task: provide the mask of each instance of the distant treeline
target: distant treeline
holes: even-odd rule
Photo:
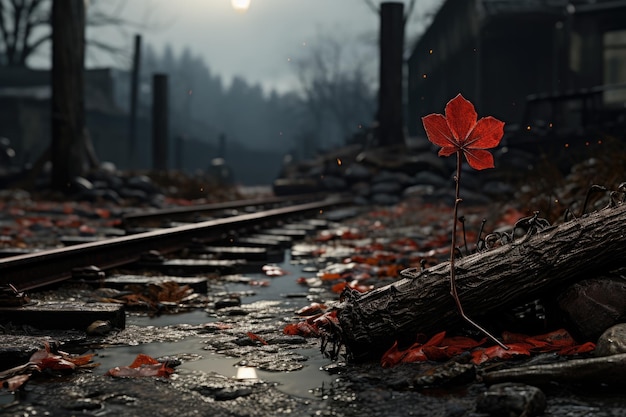
[[[296,158],[310,157],[318,150],[331,148],[343,144],[348,137],[371,124],[375,103],[374,87],[366,83],[360,73],[345,73],[331,79],[328,74],[320,73],[308,77],[310,85],[303,85],[302,90],[286,93],[264,92],[260,85],[253,85],[237,75],[228,86],[219,75],[214,74],[202,58],[194,54],[187,47],[178,56],[169,45],[160,53],[148,45],[142,51],[139,117],[149,117],[151,106],[151,82],[153,73],[166,73],[169,77],[170,132],[174,138],[179,137],[211,144],[220,152],[220,137],[224,137],[222,151],[226,161],[236,157],[239,149],[286,154],[290,154]],[[116,100],[122,109],[129,110],[129,72],[118,71],[115,75]],[[312,90],[319,92],[311,95]]]

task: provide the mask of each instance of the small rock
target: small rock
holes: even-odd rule
[[[403,187],[399,182],[389,181],[381,182],[376,183],[371,186],[371,194],[390,194],[397,195],[402,191]]]
[[[155,185],[149,177],[145,175],[139,175],[132,177],[128,178],[127,182],[127,186],[133,189],[140,190],[148,194],[153,194],[160,193],[159,187]]]
[[[228,297],[216,301],[214,307],[217,310],[232,307],[239,307],[241,304],[241,299],[238,297]]]
[[[346,189],[347,185],[346,180],[340,177],[336,176],[326,175],[321,180],[322,185],[327,189],[332,190],[338,191]]]
[[[560,295],[557,301],[560,308],[582,337],[586,339],[595,339],[606,329],[626,319],[626,282],[608,277],[599,277],[581,281],[570,286]]]
[[[87,398],[80,398],[75,400],[67,402],[64,407],[68,410],[79,411],[91,411],[100,409],[103,407],[100,401],[95,399]]]
[[[93,322],[93,323],[87,327],[86,333],[91,336],[104,335],[108,334],[112,329],[111,323],[108,321],[98,320]]]
[[[92,183],[90,181],[83,177],[78,176],[74,178],[73,178],[70,185],[71,189],[77,192],[88,190],[92,190],[94,187]]]
[[[216,391],[213,397],[216,401],[229,401],[234,400],[240,397],[244,397],[249,395],[253,393],[252,388],[242,387],[240,388],[226,388]]]
[[[598,356],[607,356],[622,353],[626,353],[626,323],[621,323],[613,326],[606,330],[598,339],[594,353]]]
[[[412,383],[414,387],[419,388],[442,386],[453,386],[468,383],[474,380],[476,375],[475,371],[475,367],[473,364],[461,363],[454,361],[450,361],[442,365],[437,366],[421,374],[414,378]]]
[[[539,388],[529,385],[513,383],[505,383],[501,384],[496,384],[492,386],[477,399],[477,410],[497,417],[518,417],[522,416],[529,417],[536,416],[542,414],[546,407],[546,399],[544,394]]]
[[[357,182],[352,185],[351,189],[354,194],[361,197],[365,197],[369,195],[371,191],[371,188],[368,182]]]
[[[378,193],[373,195],[370,199],[372,203],[382,205],[391,205],[396,204],[398,203],[400,199],[398,196],[390,194],[384,193]]]
[[[437,187],[444,187],[453,185],[453,182],[450,181],[435,173],[428,171],[421,171],[414,175],[413,182],[416,185],[429,185]]]
[[[371,172],[367,168],[362,165],[357,163],[353,163],[347,168],[345,172],[345,176],[348,180],[353,181],[362,181],[367,180],[372,176]]]

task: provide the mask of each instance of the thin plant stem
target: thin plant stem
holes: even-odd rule
[[[462,200],[460,197],[460,187],[462,155],[462,151],[457,151],[457,167],[455,179],[455,197],[451,243],[450,258],[450,292],[456,304],[459,313],[463,319],[485,334],[504,349],[508,350],[509,348],[490,333],[471,319],[465,314],[457,291],[455,271],[455,258],[456,236],[457,228],[458,206]]]

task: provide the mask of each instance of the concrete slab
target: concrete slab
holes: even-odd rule
[[[69,329],[86,330],[89,325],[97,320],[109,321],[113,327],[123,329],[125,325],[125,310],[122,304],[100,303],[66,302],[38,301],[34,299],[31,304],[17,307],[0,307],[0,321],[5,322],[10,322],[14,324],[26,324],[39,329]]]
[[[208,290],[208,280],[204,277],[188,277],[166,276],[155,276],[133,275],[115,275],[104,279],[103,282],[106,287],[118,289],[122,289],[128,285],[138,285],[157,284],[167,282],[174,282],[181,286],[187,285],[193,289],[195,293],[207,294]]]
[[[223,260],[201,259],[171,259],[160,263],[152,262],[138,262],[137,265],[142,268],[147,268],[159,271],[168,275],[191,276],[206,273],[213,273],[217,272],[223,274],[234,273],[241,269],[245,268],[247,264],[246,260]]]
[[[285,248],[290,247],[294,239],[291,236],[267,233],[264,231],[253,235],[249,238],[271,240],[279,242],[280,245]],[[242,239],[241,242],[246,241]]]
[[[263,233],[271,235],[288,236],[294,239],[304,239],[308,234],[307,230],[298,229],[280,228],[273,228],[269,229],[266,229],[261,232]]]
[[[268,249],[261,247],[229,246],[197,246],[193,248],[193,253],[211,254],[220,259],[244,259],[247,261],[267,261],[268,255]]]

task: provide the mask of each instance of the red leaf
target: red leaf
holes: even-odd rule
[[[396,340],[393,345],[384,353],[381,359],[381,367],[392,367],[396,365],[402,361],[404,357],[408,352],[408,350],[402,351],[398,351],[398,343]]]
[[[478,170],[494,167],[493,155],[486,150],[497,146],[500,142],[504,133],[504,123],[490,116],[477,120],[477,114],[473,105],[460,94],[447,103],[444,116],[440,114],[431,114],[422,118],[423,124],[429,140],[434,144],[441,147],[439,156],[449,156],[457,152],[462,152],[471,167]]]
[[[497,345],[482,349],[477,349],[472,352],[472,363],[476,364],[480,364],[495,358],[504,359],[509,359],[515,356],[523,355],[524,356],[530,356],[529,345],[522,343],[512,343],[506,345],[510,348],[507,350],[498,345]]]
[[[452,354],[447,347],[431,346],[423,346],[421,349],[423,353],[428,360],[435,361],[444,361],[449,359],[458,353]]]
[[[299,335],[303,337],[315,337],[319,336],[319,329],[316,327],[304,321],[302,322],[287,324],[283,329],[283,333],[287,335]]]
[[[547,352],[558,351],[567,347],[572,347],[576,345],[575,341],[569,333],[564,329],[560,329],[544,334],[533,336],[508,332],[503,332],[503,340],[505,344],[514,343],[525,343],[531,345],[534,352]]]
[[[109,370],[105,375],[116,377],[167,377],[175,371],[171,368],[167,367],[165,363],[159,364],[145,365],[135,368],[129,366],[127,367],[116,367]]]
[[[42,370],[48,369],[57,370],[72,370],[76,368],[76,365],[73,363],[60,357],[51,356],[42,359],[38,364],[39,368]]]
[[[268,344],[266,340],[259,336],[251,332],[247,332],[247,336],[252,340],[255,341],[259,341],[261,344],[266,345]]]
[[[567,347],[559,350],[558,354],[566,356],[567,355],[573,355],[583,353],[587,353],[595,350],[596,345],[592,342],[587,342],[583,344],[575,346]]]
[[[148,365],[159,364],[160,362],[153,358],[148,355],[142,354],[138,354],[134,361],[133,361],[131,365],[128,366],[131,368],[138,368],[143,365]]]
[[[322,313],[327,309],[326,305],[315,302],[314,302],[296,311],[296,314],[300,316],[310,316]]]
[[[139,353],[131,365],[122,367],[116,367],[109,370],[105,375],[116,377],[169,377],[175,370],[166,365],[166,363],[162,363],[153,358],[148,355],[142,354]]]
[[[429,339],[423,346],[439,346],[440,344],[445,338],[446,331],[442,331],[442,332],[436,334]]]

